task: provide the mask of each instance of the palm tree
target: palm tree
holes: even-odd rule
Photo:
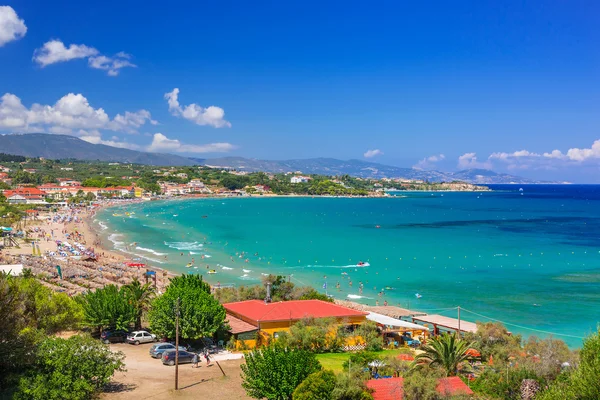
[[[134,278],[132,282],[122,287],[124,291],[129,303],[133,307],[135,318],[135,329],[137,330],[141,329],[141,320],[144,312],[148,310],[155,293],[154,289],[151,285],[151,283],[147,283],[142,285],[138,279]]]
[[[467,352],[473,344],[460,338],[455,334],[444,334],[434,338],[423,348],[424,352],[417,355],[414,360],[415,365],[423,366],[426,365],[430,367],[440,367],[446,372],[446,376],[453,376],[457,374],[458,368],[461,364],[467,361],[471,358]]]

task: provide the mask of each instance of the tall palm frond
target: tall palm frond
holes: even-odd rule
[[[455,334],[444,334],[430,340],[428,344],[423,348],[424,352],[416,356],[413,364],[420,366],[439,367],[444,370],[447,376],[453,376],[457,374],[459,366],[467,361],[471,358],[468,353],[469,349],[473,344],[460,338]]]

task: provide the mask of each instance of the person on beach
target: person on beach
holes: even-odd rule
[[[192,364],[193,362],[192,368],[198,368],[198,366],[199,358],[197,353],[194,353],[193,359],[192,360]]]
[[[204,352],[204,356],[206,360],[206,365],[209,366],[210,364],[210,360],[208,351],[207,350]]]

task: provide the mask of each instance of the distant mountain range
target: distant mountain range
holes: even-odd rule
[[[171,154],[142,152],[99,144],[93,144],[72,136],[40,133],[31,133],[29,134],[20,134],[0,135],[0,152],[29,157],[43,157],[49,159],[76,159],[80,160],[116,162],[171,166],[192,165],[196,163],[188,158]]]
[[[178,166],[201,165],[252,172],[260,171],[273,173],[300,172],[306,174],[339,175],[348,175],[365,178],[400,178],[426,180],[436,182],[458,180],[476,184],[511,183],[523,184],[532,183],[548,183],[482,169],[471,169],[455,172],[445,172],[397,167],[359,160],[341,160],[330,158],[323,158],[284,160],[262,160],[237,157],[226,157],[209,159],[189,158],[171,154],[142,152],[99,144],[93,144],[72,136],[51,134],[32,133],[30,134],[20,134],[0,135],[0,152],[29,157],[42,157],[50,159],[73,159],[93,161],[119,162],[163,166]]]
[[[401,178],[421,180],[426,180],[434,182],[458,180],[476,184],[509,184],[548,183],[482,169],[470,169],[454,172],[445,172],[397,167],[359,160],[341,160],[330,158],[322,158],[287,160],[282,161],[250,159],[239,157],[224,157],[222,158],[207,159],[191,158],[199,164],[221,168],[231,168],[242,171],[254,172],[259,171],[277,173],[294,172],[298,171],[307,174],[338,175],[348,175],[365,178]]]

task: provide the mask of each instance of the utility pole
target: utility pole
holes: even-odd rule
[[[179,349],[179,329],[180,307],[180,299],[178,296],[176,303],[175,316],[176,322],[175,320],[176,335],[175,344],[176,348],[175,355],[175,390],[178,390],[178,371]]]
[[[460,312],[460,308],[461,310],[460,306],[457,307],[458,311],[458,332],[459,336],[463,336],[461,334],[461,327]]]

